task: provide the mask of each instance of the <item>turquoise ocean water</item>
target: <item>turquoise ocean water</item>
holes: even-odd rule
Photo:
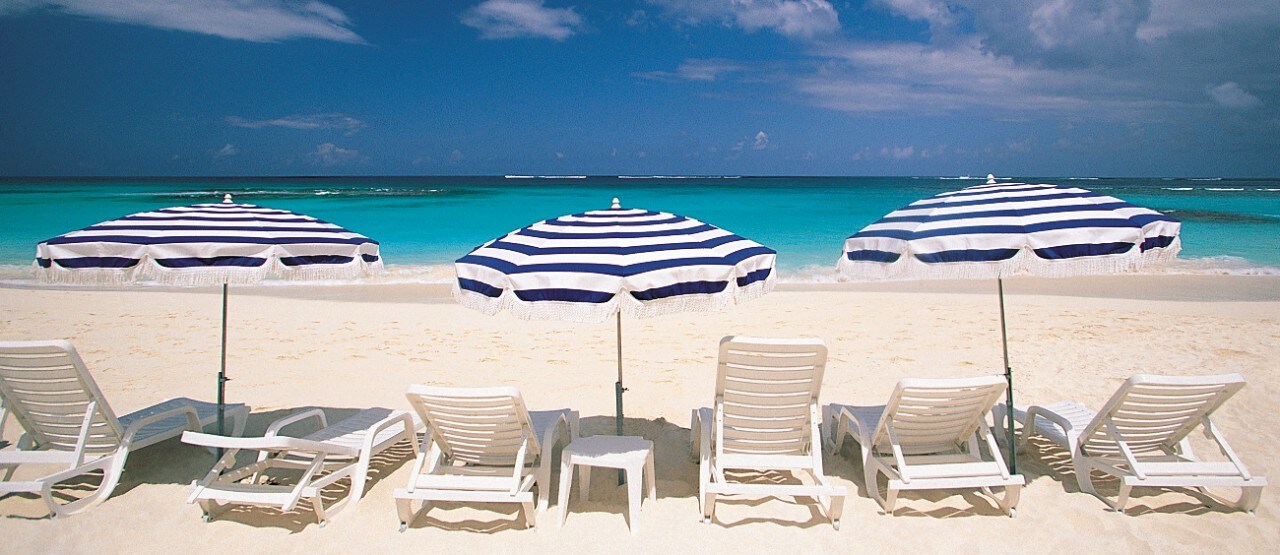
[[[448,279],[447,265],[482,242],[535,221],[581,211],[608,208],[613,197],[619,197],[624,207],[674,212],[719,226],[777,249],[780,278],[791,282],[832,281],[844,238],[887,213],[921,198],[985,181],[959,177],[492,177],[181,178],[0,178],[0,280],[30,280],[30,266],[38,241],[123,215],[170,206],[220,201],[225,192],[242,202],[290,210],[324,219],[379,240],[393,280],[440,281]],[[1182,220],[1183,261],[1161,271],[1188,273],[1280,274],[1280,179],[1104,178],[1016,177],[1017,181],[1079,186],[1164,212]]]

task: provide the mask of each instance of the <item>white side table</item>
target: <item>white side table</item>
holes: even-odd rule
[[[564,523],[567,516],[567,505],[572,479],[573,466],[579,466],[579,477],[580,499],[588,499],[591,467],[602,467],[619,469],[626,472],[630,529],[633,534],[638,532],[638,515],[641,504],[642,468],[643,478],[649,483],[647,492],[650,502],[656,500],[656,484],[654,470],[653,443],[641,437],[627,436],[598,435],[574,439],[571,444],[563,449],[558,500],[560,512],[560,524]]]

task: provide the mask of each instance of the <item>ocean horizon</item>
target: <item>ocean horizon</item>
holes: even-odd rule
[[[124,215],[171,206],[220,202],[226,193],[239,202],[290,210],[330,221],[379,241],[388,272],[374,281],[439,283],[452,280],[452,262],[483,242],[532,223],[565,214],[607,208],[616,196],[624,207],[670,212],[702,220],[777,249],[779,279],[787,283],[820,283],[840,281],[834,269],[845,238],[892,211],[921,198],[985,182],[985,175],[876,177],[872,176],[538,175],[510,174],[498,176],[358,177],[42,177],[0,179],[0,282],[29,282],[36,244],[54,236]],[[1141,178],[1017,176],[999,180],[1078,186],[1163,212],[1182,221],[1183,250],[1177,262],[1148,272],[1187,274],[1280,275],[1280,178],[1178,177]]]

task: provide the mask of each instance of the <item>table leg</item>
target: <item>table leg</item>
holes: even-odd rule
[[[580,490],[579,495],[580,500],[586,501],[589,497],[590,477],[592,467],[589,465],[578,465],[579,485]]]
[[[563,457],[561,467],[560,480],[558,496],[558,502],[560,514],[559,522],[562,527],[567,517],[567,505],[573,477],[573,466],[571,463],[571,457]]]
[[[656,478],[654,462],[654,456],[651,450],[647,455],[645,465],[645,472],[649,487],[648,488],[648,496],[650,501],[656,501]]]
[[[642,469],[636,466],[630,466],[626,468],[626,474],[628,501],[630,528],[633,534],[638,533],[639,525],[638,519],[641,505],[641,486],[642,482],[641,477],[636,475],[641,473]]]

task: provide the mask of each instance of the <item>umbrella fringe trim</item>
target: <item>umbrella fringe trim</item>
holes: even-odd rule
[[[489,297],[479,293],[461,289],[455,281],[452,294],[459,304],[487,315],[493,315],[505,310],[520,320],[555,320],[585,323],[604,323],[620,310],[629,317],[646,318],[683,312],[703,312],[720,311],[732,305],[755,299],[771,291],[776,285],[776,278],[772,274],[764,280],[742,287],[732,286],[719,293],[702,295],[685,295],[644,302],[635,299],[625,292],[620,293],[608,302],[595,304],[560,301],[522,301],[510,290],[504,290],[499,297]]]
[[[898,261],[889,264],[873,262],[851,261],[842,257],[837,265],[842,275],[856,281],[889,280],[959,280],[992,279],[1025,275],[1040,277],[1057,278],[1088,275],[1100,275],[1133,272],[1147,267],[1166,263],[1175,259],[1181,248],[1180,238],[1176,238],[1169,246],[1136,254],[1132,251],[1118,255],[1100,256],[1069,260],[1045,260],[1025,250],[1008,260],[991,263],[959,262],[951,263],[923,263],[910,254],[904,254]]]
[[[113,269],[99,268],[71,269],[54,264],[46,269],[33,261],[33,272],[38,280],[46,284],[88,286],[120,286],[141,281],[150,281],[157,284],[184,287],[196,287],[226,284],[233,285],[251,285],[274,275],[283,280],[295,281],[356,279],[363,276],[380,275],[386,271],[382,261],[350,263],[341,265],[290,267],[276,260],[255,268],[226,268],[214,270],[206,267],[198,268],[166,268],[157,264],[152,259],[144,259],[132,268]]]

